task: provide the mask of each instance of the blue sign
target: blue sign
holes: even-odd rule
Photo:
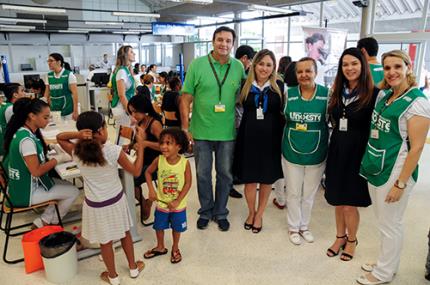
[[[152,25],[152,34],[155,35],[168,35],[185,36],[189,36],[197,34],[197,30],[193,24],[172,23],[166,22],[153,22]]]

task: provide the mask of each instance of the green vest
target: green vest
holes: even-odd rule
[[[5,115],[6,110],[10,107],[8,106],[12,106],[13,104],[9,102],[5,102],[7,103],[1,104],[0,109],[0,156],[3,156],[5,152],[4,147],[4,137],[6,129],[7,123]]]
[[[69,75],[71,71],[64,69],[62,75],[58,78],[54,77],[54,72],[52,71],[48,73],[48,80],[50,91],[51,106],[51,111],[61,111],[61,116],[65,116],[70,115],[73,111],[73,99],[72,94],[69,88]]]
[[[134,96],[135,90],[135,84],[134,79],[129,70],[126,66],[122,66],[116,70],[113,75],[112,78],[111,83],[112,81],[112,87],[114,92],[111,104],[112,107],[116,107],[119,101],[119,97],[118,93],[116,77],[119,70],[123,69],[126,73],[128,77],[131,82],[131,84],[130,88],[126,90],[126,94],[125,94],[128,101]]]
[[[384,185],[390,177],[402,147],[406,147],[409,151],[409,143],[401,137],[399,126],[400,119],[416,99],[421,97],[426,98],[424,94],[416,88],[412,88],[395,100],[387,107],[386,103],[392,94],[392,90],[384,90],[385,95],[376,105],[372,114],[371,125],[371,133],[361,165],[360,174],[366,178],[370,184],[378,187]],[[416,181],[418,176],[418,164],[411,177]],[[372,134],[376,129],[378,133],[378,138],[374,138]]]
[[[370,69],[373,81],[375,85],[378,85],[383,79],[384,78],[383,67],[381,64],[369,64]]]
[[[288,98],[284,113],[286,117],[286,122],[282,144],[282,150],[284,158],[289,162],[300,165],[316,165],[321,163],[326,159],[328,143],[328,129],[326,119],[328,99],[328,89],[320,85],[316,85],[316,89],[312,99],[308,101],[303,99],[300,93],[299,85],[288,89]]]
[[[13,159],[7,159],[8,167],[9,186],[8,191],[11,200],[14,206],[25,207],[31,205],[31,194],[34,189],[33,185],[41,185],[47,191],[53,187],[54,183],[47,173],[39,177],[33,177],[27,167],[24,159],[20,150],[22,141],[29,138],[36,144],[37,156],[40,164],[45,163],[46,159],[43,151],[43,147],[41,142],[32,132],[27,129],[22,127],[17,131],[12,140],[10,145],[8,157],[13,157]]]

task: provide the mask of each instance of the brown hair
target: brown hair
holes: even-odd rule
[[[300,59],[296,62],[295,68],[295,72],[297,72],[297,63],[309,61],[311,61],[313,65],[315,73],[316,73],[317,75],[318,71],[316,60],[311,57],[304,57]]]
[[[405,52],[401,50],[392,50],[382,55],[382,64],[384,67],[384,62],[387,57],[396,57],[402,59],[406,66],[410,69],[413,68],[412,67],[412,63],[409,55]],[[409,70],[409,71],[406,76],[407,83],[409,88],[413,86],[417,86],[416,77],[412,71],[413,70]],[[390,89],[391,87],[387,82],[384,75],[384,78],[380,84],[381,89]]]
[[[113,72],[117,71],[121,66],[125,66],[129,68],[131,74],[133,74],[131,67],[131,62],[129,62],[128,57],[128,53],[131,48],[132,50],[132,46],[128,45],[125,45],[120,47],[117,53],[116,61],[115,65],[115,69]]]
[[[343,59],[345,55],[350,55],[356,58],[360,61],[361,65],[361,70],[356,89],[358,93],[358,109],[362,108],[369,105],[371,103],[373,94],[374,86],[373,81],[371,77],[369,66],[362,53],[358,48],[347,48],[342,54],[339,60],[337,73],[332,90],[332,95],[330,99],[329,106],[329,112],[331,112],[335,106],[339,106],[342,99],[342,93],[344,85],[348,85],[348,81],[343,73],[342,68]]]
[[[154,78],[153,76],[149,74],[145,74],[143,77],[143,83],[146,85],[153,83],[154,83]]]

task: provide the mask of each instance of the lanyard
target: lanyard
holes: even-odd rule
[[[399,96],[390,103],[387,102],[393,97],[394,93],[394,92],[387,98],[379,113],[378,114],[376,123],[377,122],[378,122],[384,111],[390,106],[398,99],[408,92],[409,90],[409,88],[405,90],[402,95]]]
[[[214,75],[217,82],[217,84],[219,88],[219,101],[221,104],[221,97],[222,87],[224,84],[228,75],[231,65],[232,64],[228,64],[228,67],[224,76],[223,80],[220,82],[219,78],[217,74],[213,64],[210,58],[210,56],[208,53],[208,60]]]

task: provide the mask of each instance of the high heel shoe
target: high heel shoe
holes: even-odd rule
[[[350,254],[343,252],[340,257],[341,260],[344,261],[348,261],[352,260],[354,256]],[[358,245],[358,241],[357,239],[353,240],[352,241],[347,238],[346,241],[348,243],[355,243],[356,247]]]
[[[343,250],[345,248],[346,242],[338,249],[338,251],[336,252],[330,248],[327,249],[326,255],[329,257],[334,257],[338,255],[341,249]],[[343,235],[345,236],[336,236],[336,239],[345,239],[343,240],[347,239],[347,235]]]
[[[252,225],[252,233],[256,234],[260,232],[261,231],[263,226],[262,225],[262,218],[261,221],[261,226],[259,227],[254,227],[256,226]]]
[[[252,224],[249,224],[245,222],[244,225],[244,229],[247,230],[251,230],[252,228]]]

